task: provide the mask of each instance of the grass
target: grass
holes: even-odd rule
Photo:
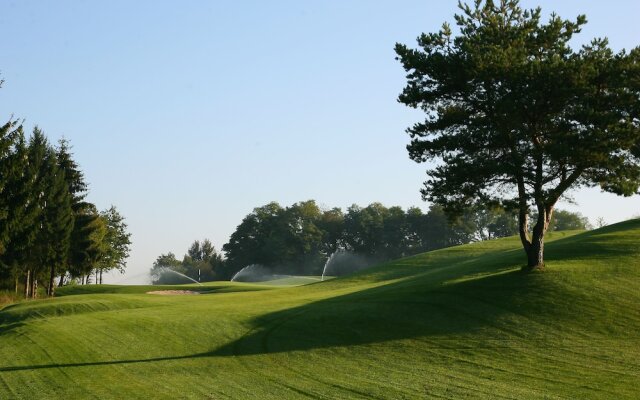
[[[18,294],[14,292],[16,291],[4,290],[0,290],[0,309],[4,306],[15,302],[24,297]]]
[[[640,374],[640,220],[633,220],[595,231],[553,234],[547,245],[547,271],[528,275],[518,272],[524,258],[516,237],[445,249],[391,262],[352,276],[299,286],[259,285],[219,282],[201,287],[194,285],[175,286],[203,291],[200,296],[157,296],[145,294],[149,287],[111,286],[70,287],[59,291],[60,298],[19,303],[5,307],[0,314],[0,398],[168,398],[226,398],[411,399],[415,398],[636,399]]]

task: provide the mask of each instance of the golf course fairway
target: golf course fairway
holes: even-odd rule
[[[351,276],[297,286],[219,282],[198,286],[78,286],[59,289],[58,297],[9,305],[0,311],[0,399],[273,399],[296,398],[329,399],[461,399],[468,398],[509,399],[637,399],[640,386],[640,220],[632,220],[590,232],[550,232],[546,247],[546,271],[528,274],[519,271],[526,258],[517,238],[499,239],[435,251],[387,263]],[[196,296],[158,296],[145,292],[171,289],[200,291]]]

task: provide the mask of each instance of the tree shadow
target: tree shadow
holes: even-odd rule
[[[6,367],[0,367],[0,372],[8,372],[25,371],[47,369],[78,367],[105,366],[106,365],[132,364],[178,360],[211,357],[215,355],[213,352],[203,352],[205,353],[200,353],[181,356],[174,356],[160,357],[145,359],[114,360],[108,361],[83,362],[62,364],[60,363],[33,365],[16,366]]]
[[[471,337],[480,330],[493,329],[504,334],[526,337],[500,319],[507,315],[525,315],[531,319],[537,313],[550,313],[553,305],[545,300],[550,290],[548,280],[535,276],[528,276],[518,270],[481,277],[474,277],[464,281],[433,281],[421,284],[412,280],[398,282],[324,300],[258,317],[253,322],[253,329],[246,335],[214,351],[215,355],[227,356],[287,352],[341,346],[350,346],[421,337],[425,338],[448,337]]]
[[[490,252],[473,257],[448,259],[453,265],[438,265],[446,259],[438,260],[429,268],[429,261],[421,266],[424,272],[416,274],[416,263],[420,262],[420,258],[401,260],[397,271],[383,265],[379,271],[363,272],[363,279],[368,273],[383,279],[395,279],[388,283],[356,292],[325,299],[258,317],[253,320],[253,329],[242,337],[214,351],[215,355],[249,355],[359,345],[414,338],[474,338],[477,332],[490,330],[496,337],[530,338],[514,321],[526,320],[535,324],[543,324],[550,320],[572,320],[582,307],[573,301],[583,296],[585,288],[572,287],[557,279],[557,274],[551,273],[534,274],[520,272],[526,256],[520,247],[509,250]],[[637,242],[627,230],[640,227],[640,220],[635,220],[598,230],[558,239],[547,244],[547,260],[552,271],[554,261],[590,258],[627,257],[637,254]]]
[[[397,270],[384,265],[348,278],[306,286],[305,290],[326,289],[321,286],[344,287],[358,280],[379,279],[374,287],[324,299],[257,317],[251,321],[252,327],[245,335],[211,351],[187,355],[127,360],[103,361],[79,363],[0,367],[0,372],[55,368],[142,363],[211,357],[243,356],[361,345],[416,338],[421,340],[458,339],[458,344],[466,339],[477,340],[477,332],[491,332],[481,337],[520,339],[531,339],[531,333],[522,331],[518,322],[524,319],[535,324],[543,324],[549,320],[569,320],[580,311],[574,301],[582,289],[569,287],[556,280],[554,274],[530,274],[519,272],[525,257],[522,250],[516,247],[507,250],[479,253],[471,257],[441,257],[414,257],[396,262]],[[588,257],[595,252],[605,252],[604,256],[637,255],[637,246],[611,246],[605,236],[623,228],[637,228],[640,222],[636,221],[626,226],[618,226],[555,240],[547,245],[547,259],[551,264],[557,260]],[[21,325],[20,320],[6,321],[2,329],[12,329]],[[445,340],[438,342],[441,347],[447,345]]]

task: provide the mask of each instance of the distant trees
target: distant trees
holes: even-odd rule
[[[49,296],[54,296],[56,285],[64,284],[65,276],[87,282],[87,277],[94,272],[101,282],[102,272],[113,269],[123,271],[131,242],[123,218],[114,207],[99,213],[95,206],[85,200],[87,188],[83,175],[72,156],[69,143],[63,139],[55,146],[51,145],[42,131],[36,127],[29,138],[25,137],[22,124],[17,121],[11,120],[0,127],[0,287],[13,287],[17,294],[20,288],[26,297],[37,297],[39,282],[43,283]]]
[[[223,265],[223,256],[217,252],[215,248],[207,238],[202,241],[195,240],[189,248],[181,261],[177,259],[173,253],[162,254],[155,261],[151,270],[152,284],[168,284],[185,283],[185,279],[170,271],[172,271],[183,274],[196,281],[210,281],[221,278],[217,275],[222,271]]]
[[[579,230],[592,229],[593,227],[589,221],[587,217],[585,217],[579,213],[575,213],[563,210],[557,209],[554,214],[549,224],[549,230],[553,231],[574,230]]]
[[[366,207],[352,205],[345,212],[339,208],[321,210],[312,199],[285,208],[274,202],[256,208],[244,218],[223,248],[227,258],[220,266],[219,277],[229,278],[240,269],[251,264],[260,264],[270,268],[300,274],[318,274],[329,256],[337,250],[347,250],[358,253],[373,262],[391,259],[472,241],[512,235],[516,233],[515,215],[506,213],[497,209],[489,211],[472,211],[453,222],[449,221],[441,207],[433,205],[426,215],[418,208],[387,207],[379,203],[373,203]]]
[[[426,213],[414,206],[405,211],[400,207],[387,207],[377,202],[364,207],[352,205],[345,212],[339,208],[321,209],[313,199],[284,207],[274,201],[256,208],[244,218],[223,248],[226,258],[216,251],[208,240],[193,242],[182,259],[178,260],[173,253],[161,254],[150,269],[154,284],[186,283],[176,272],[197,280],[199,270],[201,281],[229,279],[241,269],[252,264],[259,264],[275,273],[300,274],[320,274],[327,259],[336,251],[344,250],[356,253],[370,263],[378,262],[451,246],[514,235],[518,233],[517,215],[498,207],[483,209],[479,208],[467,210],[454,220],[449,219],[443,208],[433,204]],[[551,222],[554,230],[585,229],[590,227],[587,219],[577,213],[558,210]]]
[[[472,5],[460,4],[461,14],[455,16],[458,34],[446,23],[438,32],[420,35],[417,50],[396,44],[396,52],[407,74],[407,85],[398,98],[402,104],[425,111],[425,119],[406,130],[411,136],[408,155],[417,162],[433,162],[422,192],[425,199],[441,206],[448,215],[460,215],[469,208],[499,205],[517,212],[519,233],[527,258],[526,271],[544,267],[544,237],[550,225],[556,204],[568,189],[586,186],[600,186],[603,190],[626,196],[636,194],[640,184],[640,47],[616,53],[611,50],[606,39],[595,39],[577,51],[569,47],[573,35],[579,33],[586,21],[585,16],[578,16],[575,21],[564,20],[553,13],[547,23],[541,23],[541,9],[523,10],[517,0],[484,1],[476,0]]]

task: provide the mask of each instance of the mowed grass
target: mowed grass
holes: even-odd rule
[[[63,297],[11,305],[0,311],[0,398],[198,399],[305,398],[330,399],[499,398],[522,399],[638,399],[640,376],[640,220],[633,220],[595,231],[552,234],[547,244],[547,272],[523,275],[519,270],[524,258],[516,237],[444,249],[388,263],[353,276],[293,287],[216,282],[200,288],[204,293],[197,296],[158,296],[145,294],[149,287],[96,286],[61,290]]]

